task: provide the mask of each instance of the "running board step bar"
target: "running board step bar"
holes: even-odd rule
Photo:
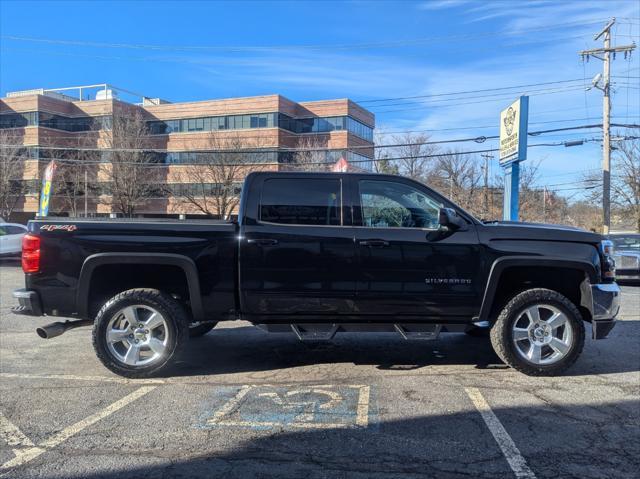
[[[278,333],[293,332],[300,341],[327,341],[332,339],[337,332],[359,332],[398,333],[406,340],[436,340],[441,332],[462,332],[469,326],[464,324],[448,325],[425,323],[382,323],[300,323],[296,324],[255,324],[265,331]]]
[[[291,324],[291,329],[300,341],[327,341],[332,339],[335,335],[338,329],[338,325],[334,324]]]
[[[404,339],[411,340],[432,340],[437,339],[443,326],[439,324],[419,325],[409,325],[393,324],[396,330]]]

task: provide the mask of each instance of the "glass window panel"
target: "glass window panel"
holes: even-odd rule
[[[269,222],[284,224],[316,225],[341,225],[341,184],[339,180],[296,178],[287,178],[285,179],[272,179],[264,181],[260,210],[261,220]]]
[[[363,226],[378,228],[391,227],[436,229],[438,227],[439,211],[442,205],[420,190],[399,182],[375,180],[361,180],[359,184]]]

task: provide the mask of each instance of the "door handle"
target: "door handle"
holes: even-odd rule
[[[247,243],[251,244],[255,244],[261,246],[273,246],[278,244],[278,240],[274,239],[264,238],[260,238],[262,239],[248,239]]]
[[[363,246],[376,247],[380,248],[381,247],[385,247],[389,246],[389,242],[384,240],[364,240],[359,242],[359,244]]]

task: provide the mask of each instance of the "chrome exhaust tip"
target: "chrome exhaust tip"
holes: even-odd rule
[[[79,327],[85,326],[89,326],[93,324],[93,320],[78,320],[76,321],[56,322],[45,325],[36,329],[36,332],[40,338],[46,339],[50,339],[61,335],[67,331]]]

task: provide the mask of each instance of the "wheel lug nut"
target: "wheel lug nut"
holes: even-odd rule
[[[133,334],[129,334],[129,338],[133,338]]]

